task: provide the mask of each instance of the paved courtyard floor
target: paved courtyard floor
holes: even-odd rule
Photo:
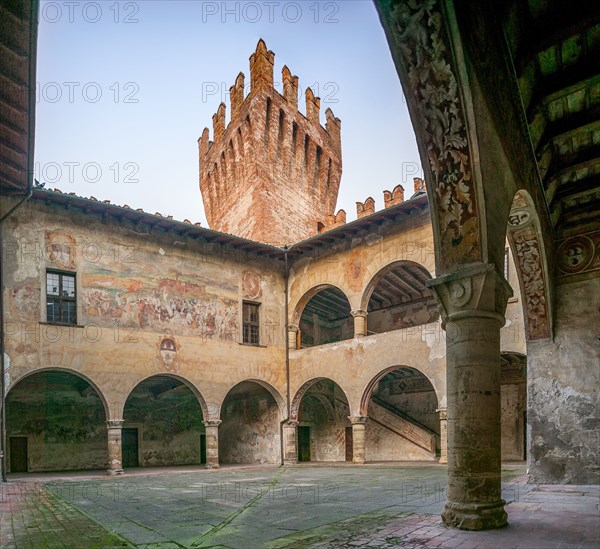
[[[374,465],[360,466],[322,466],[226,468],[210,471],[191,468],[145,470],[132,470],[124,477],[112,478],[99,474],[47,475],[13,477],[7,484],[0,484],[0,546],[4,548],[73,547],[121,547],[176,548],[211,547],[243,549],[263,548],[354,547],[398,547],[570,549],[600,548],[600,489],[596,486],[535,486],[525,484],[523,465],[507,465],[503,470],[503,496],[508,503],[509,526],[501,530],[482,532],[463,532],[443,527],[439,516],[445,499],[446,468],[438,465]]]

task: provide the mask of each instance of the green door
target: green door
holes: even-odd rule
[[[306,426],[298,426],[298,461],[303,462],[307,462],[311,460],[310,451],[310,427]]]
[[[124,468],[131,467],[139,467],[138,454],[138,428],[124,428],[122,431],[122,464]]]

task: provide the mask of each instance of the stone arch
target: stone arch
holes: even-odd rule
[[[507,237],[511,248],[518,276],[522,299],[526,335],[528,341],[552,338],[552,322],[549,277],[544,242],[541,232],[539,217],[530,195],[526,190],[521,189],[515,193],[508,219]]]
[[[285,400],[277,389],[269,383],[263,380],[255,378],[247,378],[237,382],[227,390],[216,411],[214,418],[219,418],[221,413],[221,408],[227,397],[236,387],[243,383],[247,382],[254,383],[262,387],[268,391],[274,399],[278,408],[281,420],[286,419],[286,404]]]
[[[103,406],[105,412],[106,420],[110,420],[110,411],[109,406],[104,394],[97,384],[90,378],[86,375],[78,371],[69,368],[49,366],[51,367],[42,367],[26,373],[11,383],[11,385],[7,392],[7,397],[12,389],[16,387],[16,385],[25,379],[41,372],[62,372],[72,374],[87,382],[96,392]]]
[[[303,295],[298,302],[292,315],[293,320],[291,325],[298,329],[300,339],[295,343],[301,342],[301,347],[310,347],[345,340],[352,339],[355,333],[352,306],[347,294],[336,285],[327,283],[314,286]]]
[[[449,272],[460,266],[489,260],[488,251],[485,203],[483,199],[481,169],[478,161],[480,157],[475,128],[475,115],[459,36],[447,26],[443,2],[434,1],[426,4],[403,2],[394,3],[381,1],[376,2],[405,95],[421,158],[431,207],[437,270],[439,275]]]
[[[204,418],[212,417],[211,412],[215,406],[207,404],[199,389],[190,381],[183,376],[169,372],[161,373],[154,373],[136,381],[127,392],[127,395],[123,402],[121,413],[123,413],[127,401],[137,387],[144,382],[150,379],[158,376],[163,377],[168,377],[176,380],[182,383],[188,387],[196,397],[200,406]]]
[[[337,290],[343,294],[350,304],[350,300],[346,292],[336,285],[329,283],[324,283],[315,286],[306,291],[298,301],[292,312],[290,324],[298,326],[303,312],[306,305],[313,297],[323,290],[329,288]]]
[[[20,472],[94,470],[106,468],[107,428],[110,418],[110,410],[105,396],[96,383],[80,372],[61,367],[42,367],[26,373],[12,383],[5,400],[6,414],[6,432],[8,465],[13,473]],[[11,445],[13,438],[21,442],[16,446]]]
[[[315,384],[320,381],[326,380],[335,383],[339,387],[347,401],[350,405],[350,400],[347,393],[339,383],[329,377],[321,377],[313,378],[307,381],[300,386],[292,399],[290,406],[290,421],[298,421],[298,418],[301,401],[309,389]]]
[[[335,419],[335,413],[333,407],[330,402],[330,401],[320,394],[307,392],[304,396],[308,398],[313,398],[321,404],[325,410],[328,421],[333,422]]]
[[[231,387],[221,402],[219,416],[220,422],[218,431],[219,449],[219,462],[223,464],[281,464],[281,440],[282,422],[285,418],[285,402],[277,390],[269,383],[259,379],[248,378],[240,381]]]
[[[381,380],[388,374],[396,370],[405,369],[413,370],[427,378],[435,393],[439,405],[440,399],[440,395],[438,394],[432,381],[426,374],[417,368],[411,366],[401,365],[395,365],[384,369],[371,379],[363,390],[360,402],[360,415],[366,416],[367,414],[368,406],[374,389]]]

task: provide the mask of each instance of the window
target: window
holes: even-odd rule
[[[76,297],[75,274],[66,273],[51,271],[47,271],[46,289],[47,297],[47,321],[52,323],[71,324],[76,324]]]
[[[253,345],[259,345],[259,304],[248,302],[243,302],[243,343]]]

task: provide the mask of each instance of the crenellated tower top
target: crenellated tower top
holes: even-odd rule
[[[325,112],[325,127],[320,124],[320,100],[309,87],[305,92],[305,115],[298,111],[298,77],[293,75],[287,65],[282,68],[283,95],[275,89],[273,76],[275,55],[260,38],[254,53],[250,57],[250,91],[244,96],[245,75],[240,72],[230,90],[230,121],[226,124],[226,104],[221,102],[213,116],[213,142],[209,138],[209,129],[205,128],[199,140],[200,187],[209,226],[214,229],[258,241],[280,246],[293,243],[317,234],[321,221],[334,213],[342,171],[341,152],[341,122],[328,107]]]

